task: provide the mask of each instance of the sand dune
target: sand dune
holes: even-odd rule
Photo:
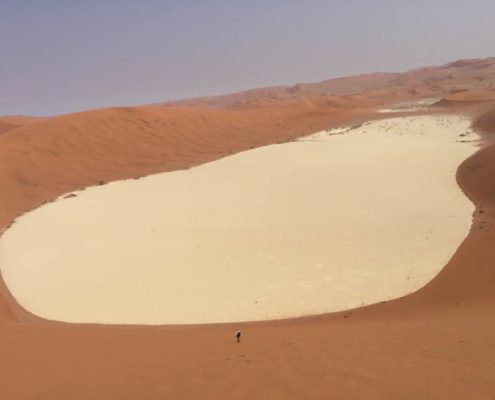
[[[396,102],[410,100],[419,97],[441,97],[458,90],[465,90],[478,92],[478,97],[483,93],[489,93],[495,83],[495,58],[463,60],[445,65],[415,69],[402,73],[384,73],[364,74],[327,80],[315,83],[302,83],[291,86],[281,86],[256,89],[220,96],[214,96],[163,103],[165,105],[210,108],[234,108],[241,109],[260,108],[293,100],[301,99],[316,98],[320,96],[337,96],[344,101],[348,98],[360,99],[363,103],[374,101],[389,101],[394,98]]]
[[[18,127],[35,123],[45,120],[49,119],[51,117],[36,117],[20,115],[17,115],[13,116],[0,116],[0,122],[9,124],[14,125]]]
[[[0,135],[18,127],[17,125],[12,124],[0,121]]]
[[[242,324],[244,339],[240,346],[232,342],[232,331],[240,325],[138,328],[56,324],[30,317],[17,306],[4,287],[0,304],[1,399],[58,399],[193,398],[216,399],[228,396],[233,399],[252,398],[286,399],[290,398],[443,399],[490,398],[495,391],[494,352],[495,347],[494,242],[495,238],[494,147],[487,146],[461,164],[457,178],[461,187],[477,207],[469,235],[440,274],[424,288],[405,298],[348,312],[278,322]],[[161,123],[149,131],[151,139],[139,147],[139,128],[123,134],[126,140],[118,141],[120,131],[129,127],[128,110],[88,112],[79,115],[54,118],[54,125],[42,125],[44,121],[0,135],[1,226],[5,225],[18,215],[58,195],[102,180],[117,179],[187,167],[256,145],[273,143],[333,126],[341,126],[366,116],[341,109],[337,111],[291,105],[270,115],[280,100],[271,100],[270,113],[250,114],[235,129],[239,136],[230,141],[229,119],[223,114],[207,117],[197,116],[199,128],[186,130],[185,125],[192,117],[185,111],[174,110],[165,120],[176,124],[166,129]],[[400,87],[385,85],[381,101],[383,108],[393,103],[421,97],[446,96],[455,80],[459,86],[489,88],[494,59],[474,60],[410,72]],[[157,144],[169,150],[170,158],[141,163],[135,160],[158,153]],[[492,113],[487,112],[473,125],[487,131],[495,131]],[[185,140],[161,141],[175,130]],[[198,138],[213,135],[207,145]],[[65,152],[75,156],[74,161],[64,156]],[[103,144],[108,154],[97,151]],[[75,168],[81,159],[83,168]],[[144,121],[153,123],[148,114]]]
[[[473,124],[474,128],[481,132],[483,132],[487,141],[490,142],[493,140],[493,134],[495,134],[495,113],[494,104],[485,109],[477,115]]]

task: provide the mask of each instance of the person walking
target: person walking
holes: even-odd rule
[[[235,335],[237,343],[238,342],[240,342],[241,335],[241,331],[240,330],[236,330]]]

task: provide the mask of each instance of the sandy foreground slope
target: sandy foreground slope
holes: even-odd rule
[[[464,161],[458,169],[457,182],[477,207],[470,232],[447,265],[433,281],[415,294],[391,302],[335,314],[265,323],[194,326],[128,327],[58,324],[38,319],[21,310],[4,287],[0,304],[0,399],[159,399],[163,398],[304,399],[419,399],[493,399],[495,391],[495,251],[495,147],[488,145],[490,138],[486,136],[486,147]],[[305,102],[277,108],[269,112],[254,110],[233,113],[219,110],[169,110],[166,117],[154,108],[105,110],[60,117],[11,130],[0,136],[0,181],[2,189],[0,220],[3,227],[17,216],[63,193],[100,182],[160,172],[195,165],[255,146],[283,141],[329,127],[341,126],[367,118],[371,111],[327,108]],[[475,125],[486,132],[495,132],[495,112],[486,111]],[[240,326],[244,333],[242,344],[233,343],[232,331]],[[444,76],[442,71],[435,70],[433,76]]]

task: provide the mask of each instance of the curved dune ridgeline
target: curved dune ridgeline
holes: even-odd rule
[[[0,303],[0,399],[134,399],[143,398],[262,399],[336,398],[341,399],[490,399],[495,391],[495,180],[495,147],[488,145],[460,164],[457,178],[460,186],[477,207],[470,232],[447,265],[434,280],[417,292],[401,299],[345,312],[283,321],[234,325],[134,327],[58,324],[31,318],[17,306],[4,286]],[[100,110],[57,117],[8,131],[0,136],[0,222],[4,227],[15,217],[61,194],[100,182],[187,167],[255,146],[286,140],[332,126],[340,126],[368,118],[366,110],[336,109],[293,102],[279,107],[238,111],[149,107]],[[495,132],[495,110],[484,112],[473,125],[485,132]],[[450,83],[449,75],[435,68],[434,77]],[[243,331],[242,343],[235,343],[232,334],[237,327]],[[408,80],[421,72],[410,72]],[[448,66],[448,71],[457,68],[455,63]],[[462,68],[478,71],[463,63]]]

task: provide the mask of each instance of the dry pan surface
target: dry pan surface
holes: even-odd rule
[[[397,118],[368,123],[354,129],[344,128],[316,134],[291,143],[269,146],[242,153],[188,170],[165,173],[136,180],[126,180],[84,190],[71,197],[48,204],[21,217],[0,239],[0,263],[5,281],[19,303],[38,316],[62,321],[140,324],[184,324],[285,318],[341,310],[399,297],[418,289],[432,279],[447,262],[469,230],[473,207],[457,186],[455,176],[457,165],[475,151],[477,141],[467,118],[449,115]]]

